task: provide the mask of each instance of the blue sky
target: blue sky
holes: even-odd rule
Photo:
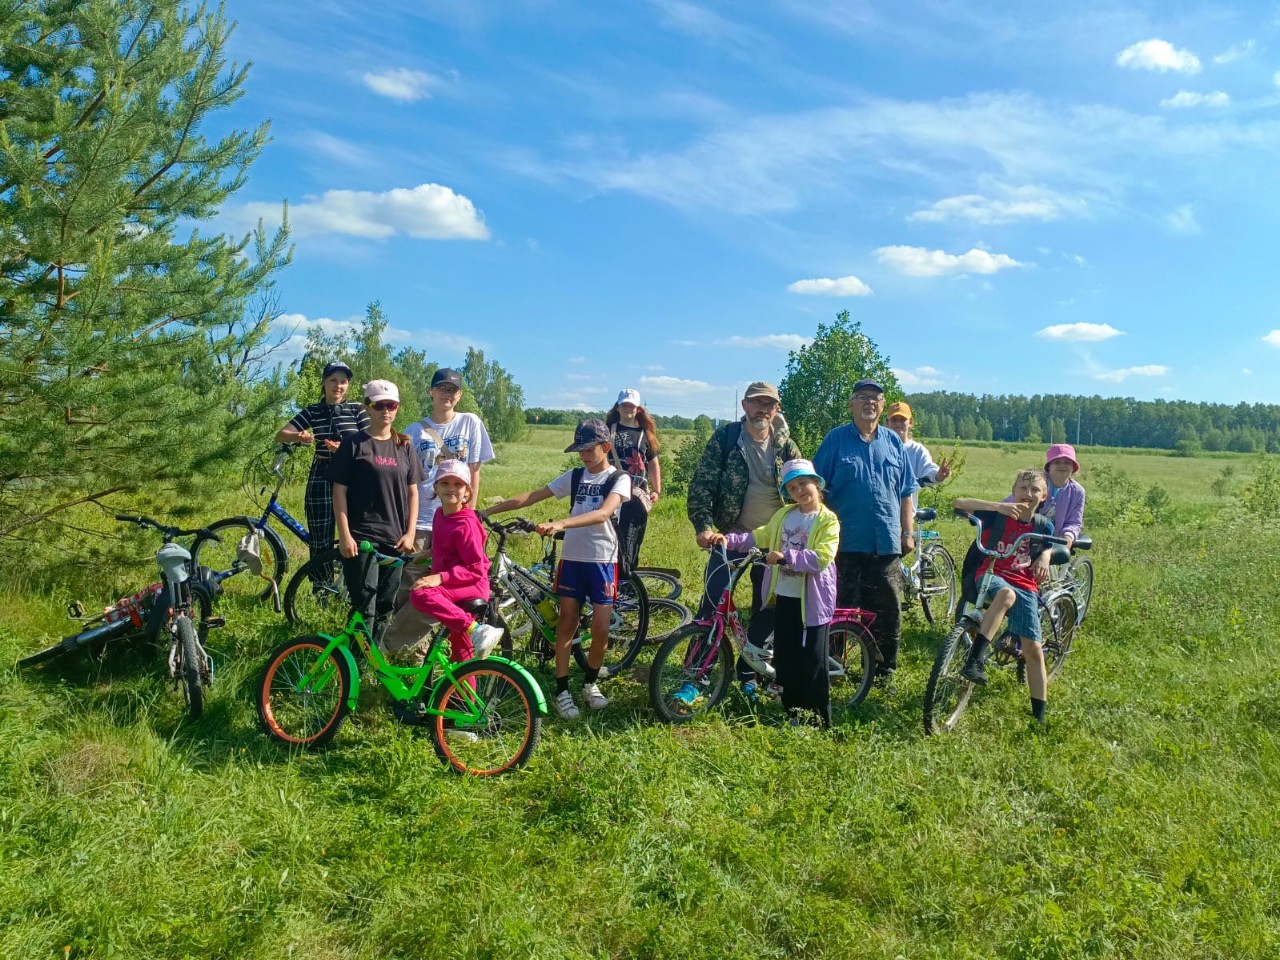
[[[297,253],[279,279],[285,331],[350,323],[379,298],[396,339],[452,364],[474,343],[514,374],[530,405],[607,407],[621,387],[637,387],[654,412],[727,415],[747,381],[781,378],[789,351],[846,308],[889,358],[905,389],[1024,394],[1058,392],[1231,402],[1275,402],[1280,350],[1276,236],[1280,221],[1280,3],[1093,3],[783,0],[770,3],[530,0],[386,0],[378,4],[229,0],[232,60],[254,62],[243,99],[217,122],[246,126],[269,117],[273,140],[223,214],[227,229],[276,220],[287,197]]]

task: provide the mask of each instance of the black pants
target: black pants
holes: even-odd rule
[[[619,576],[628,575],[639,565],[639,556],[647,526],[649,512],[633,498],[621,504],[617,529],[619,540]]]
[[[774,629],[774,608],[763,608],[763,587],[765,571],[762,566],[754,565],[750,572],[752,591],[750,615],[747,631],[748,641],[755,646],[764,647]],[[729,571],[718,550],[712,550],[703,579],[707,586],[698,613],[698,619],[710,619],[728,581]],[[755,671],[740,657],[736,669],[738,679],[744,682],[753,678]],[[735,562],[746,554],[728,550],[728,559]]]
[[[790,715],[803,710],[814,713],[824,727],[831,727],[828,654],[828,624],[806,628],[803,623],[800,597],[775,596],[776,612],[774,624],[774,664],[778,682],[782,688],[782,704]]]
[[[363,615],[374,638],[378,639],[380,635],[380,622],[384,623],[394,611],[397,592],[402,568],[391,566],[379,566],[372,553],[358,552],[354,558],[343,558],[343,573],[352,608]],[[382,554],[397,555],[394,545],[375,544],[376,549]]]
[[[851,552],[840,552],[835,556],[838,582],[837,607],[860,607],[874,613],[876,617],[871,629],[882,655],[881,672],[897,669],[897,658],[901,629],[901,586],[897,554],[889,556]]]

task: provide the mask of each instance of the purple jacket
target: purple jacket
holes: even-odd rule
[[[1054,536],[1071,536],[1073,541],[1081,535],[1086,496],[1084,488],[1072,478],[1052,496],[1044,501],[1036,511],[1054,519]]]
[[[810,532],[808,549],[799,550],[793,549],[783,550],[784,561],[791,569],[805,573],[803,595],[800,600],[805,627],[821,626],[833,620],[836,605],[837,583],[834,559],[839,541],[839,520],[830,509],[823,506]],[[797,507],[788,503],[766,525],[751,532],[726,534],[727,548],[741,552],[754,546],[767,550],[781,550],[781,533],[785,516]],[[763,589],[765,607],[773,603],[779,570],[776,565],[767,566]]]

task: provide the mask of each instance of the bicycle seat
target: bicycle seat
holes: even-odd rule
[[[470,599],[459,602],[459,607],[464,612],[474,617],[478,617],[484,615],[488,609],[489,601],[484,599]]]
[[[930,522],[936,519],[938,511],[934,508],[918,508],[915,512],[915,520],[918,522]]]
[[[1073,550],[1090,550],[1092,547],[1092,541],[1090,536],[1086,534],[1082,534],[1074,541]]]
[[[1069,563],[1070,559],[1070,552],[1067,547],[1060,545],[1053,545],[1050,549],[1050,563],[1056,565]]]

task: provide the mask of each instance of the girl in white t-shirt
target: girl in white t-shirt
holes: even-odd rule
[[[568,471],[542,488],[510,498],[482,512],[487,515],[523,508],[549,498],[574,498],[569,518],[538,524],[538,533],[545,537],[566,531],[555,579],[555,591],[560,600],[555,653],[556,691],[554,706],[562,718],[575,719],[580,714],[568,687],[570,649],[583,602],[592,602],[591,644],[582,695],[589,710],[600,710],[609,704],[596,683],[607,647],[613,605],[617,594],[618,541],[612,521],[619,508],[631,495],[630,477],[609,464],[609,428],[597,418],[580,421],[573,442],[564,452],[578,452],[584,467]]]

